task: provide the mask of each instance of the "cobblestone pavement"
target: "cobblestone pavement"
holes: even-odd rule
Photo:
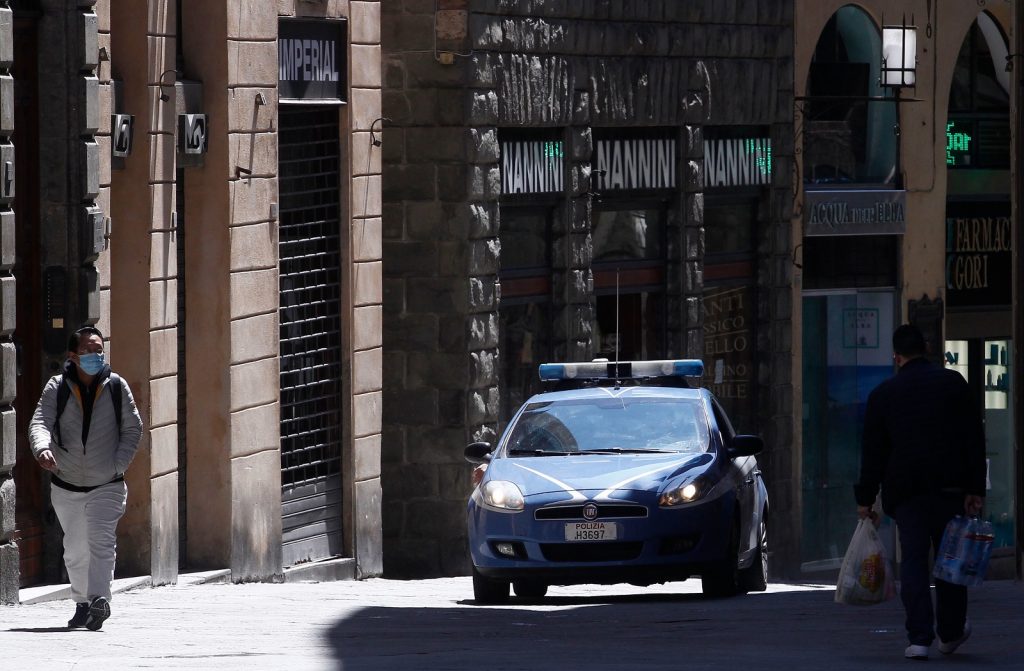
[[[831,586],[773,584],[768,592],[727,599],[704,599],[697,580],[643,588],[627,586],[552,588],[547,599],[538,603],[511,602],[506,606],[475,606],[469,577],[414,581],[383,580],[270,584],[184,584],[154,588],[136,587],[114,595],[113,615],[100,632],[64,628],[74,608],[68,599],[0,608],[0,666],[1,670],[98,669],[382,670],[503,669],[515,670],[752,669],[904,670],[915,663],[903,659],[902,609],[896,600],[872,608],[834,605]],[[995,580],[971,591],[974,636],[955,656],[942,657],[933,646],[931,666],[948,669],[1024,669],[1024,583]]]

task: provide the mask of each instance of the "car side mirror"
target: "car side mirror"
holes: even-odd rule
[[[729,443],[728,450],[729,455],[733,458],[755,456],[764,450],[764,442],[761,437],[754,435],[736,435]]]
[[[490,444],[486,442],[475,442],[468,445],[465,449],[464,456],[467,461],[474,464],[484,464],[490,462],[492,448]]]

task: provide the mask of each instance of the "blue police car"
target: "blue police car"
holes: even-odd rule
[[[720,404],[706,388],[693,388],[686,382],[704,374],[700,360],[598,362],[541,365],[539,373],[555,390],[531,396],[513,417],[496,446],[475,442],[465,449],[466,460],[486,468],[468,503],[468,530],[475,600],[480,604],[508,601],[510,584],[519,598],[542,599],[550,585],[631,583],[645,585],[700,576],[705,595],[724,596],[766,589],[768,572],[767,492],[755,457],[764,447],[758,436],[736,434]]]

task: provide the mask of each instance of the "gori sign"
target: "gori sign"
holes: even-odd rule
[[[1007,306],[1012,301],[1012,230],[1009,202],[957,203],[947,203],[946,230],[946,264],[945,275],[948,307],[981,306]]]
[[[282,101],[294,100],[344,102],[346,98],[346,22],[336,20],[280,19],[278,35],[279,96]]]

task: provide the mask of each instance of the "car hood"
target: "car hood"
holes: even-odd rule
[[[506,480],[515,483],[527,498],[534,495],[565,491],[577,498],[593,498],[623,490],[656,491],[669,479],[692,469],[705,470],[714,459],[710,453],[696,454],[670,454],[576,455],[560,457],[501,458],[491,462],[487,470],[487,480]]]

